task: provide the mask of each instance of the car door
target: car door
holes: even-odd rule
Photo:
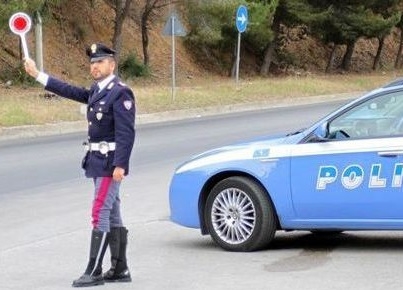
[[[375,224],[392,222],[397,219],[403,219],[403,194],[402,190],[403,176],[403,137],[399,123],[403,120],[403,94],[399,91],[389,93],[379,94],[347,109],[327,122],[328,128],[326,139],[319,141],[308,141],[295,145],[291,150],[291,170],[290,183],[295,214],[296,219],[307,224],[313,220],[316,224],[329,225],[348,224],[352,227],[374,227]]]

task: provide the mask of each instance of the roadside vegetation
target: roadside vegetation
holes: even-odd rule
[[[297,98],[302,98],[312,96],[323,96],[342,93],[349,93],[354,94],[372,90],[397,78],[396,72],[391,73],[378,73],[318,76],[314,75],[302,77],[290,77],[241,79],[238,85],[234,81],[227,78],[214,78],[198,80],[188,80],[177,86],[173,96],[171,87],[140,82],[130,83],[136,94],[137,114],[145,114],[170,111],[175,115],[175,110],[196,109],[204,109],[210,107],[220,107],[228,105],[273,103],[286,101],[290,103]],[[26,125],[35,125],[68,121],[78,121],[86,119],[81,112],[82,108],[75,102],[69,101],[47,93],[42,88],[36,87],[28,89],[16,88],[0,90],[0,97],[2,101],[0,108],[0,127],[6,127]]]
[[[113,47],[117,50],[119,63],[135,64],[137,69],[125,68],[126,78],[152,75],[157,73],[158,64],[152,63],[159,51],[151,51],[150,43],[156,39],[155,30],[160,30],[173,10],[178,11],[188,34],[180,40],[186,44],[187,52],[196,61],[195,65],[209,72],[223,76],[233,76],[235,72],[238,31],[235,26],[235,16],[238,5],[247,5],[249,13],[249,22],[246,32],[242,33],[241,54],[246,59],[241,66],[242,73],[250,75],[259,75],[263,77],[287,73],[291,70],[316,71],[324,73],[377,70],[384,69],[400,69],[402,65],[403,31],[403,0],[218,0],[84,0],[34,0],[30,1],[10,0],[0,2],[0,37],[10,34],[7,23],[12,13],[21,10],[31,14],[36,24],[38,15],[42,15],[44,28],[58,29],[56,40],[47,45],[65,43],[67,47],[81,48],[91,39],[109,39]],[[5,41],[0,44],[0,79],[7,81],[11,74],[16,79],[20,78],[19,63],[21,55],[17,47],[10,47],[9,42]],[[138,42],[135,49],[130,48],[130,38],[123,36],[125,31],[134,27]]]
[[[100,39],[107,40],[118,52],[119,74],[135,90],[137,97],[137,110],[139,114],[249,103],[270,102],[310,96],[367,91],[394,79],[401,73],[403,42],[403,0],[168,0],[9,0],[0,2],[0,66],[0,126],[15,126],[83,120],[79,104],[47,94],[25,75],[21,67],[21,50],[14,35],[8,30],[8,19],[16,11],[26,11],[36,23],[38,14],[42,16],[46,40],[44,44],[46,71],[61,78],[83,86],[90,83],[87,60],[83,52],[86,45]],[[167,21],[167,16],[174,10],[178,13],[187,31],[187,35],[177,39],[177,66],[178,80],[175,96],[171,95],[170,80],[171,44],[166,35],[162,36],[160,32]],[[235,26],[235,13],[238,5],[247,5],[249,13],[249,23],[246,32],[242,34],[241,50],[240,82],[237,86],[234,80],[238,33]],[[34,27],[30,33],[30,49],[34,47]]]

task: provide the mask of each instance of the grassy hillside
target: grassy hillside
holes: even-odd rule
[[[88,64],[84,51],[86,45],[100,41],[110,45],[112,35],[114,11],[101,0],[93,1],[93,7],[90,6],[90,1],[71,0],[65,2],[64,6],[59,9],[52,8],[49,15],[44,18],[43,42],[44,46],[44,66],[45,70],[62,78],[71,80],[81,84],[86,84],[90,82],[87,72]],[[286,48],[286,57],[293,65],[279,67],[277,74],[282,75],[297,75],[322,74],[330,52],[330,47],[324,47],[297,29],[286,31],[282,46]],[[162,35],[162,31],[169,14],[168,6],[153,23],[150,28],[150,46],[151,68],[153,76],[152,82],[169,85],[171,74],[171,38]],[[218,76],[226,76],[227,72],[214,68],[208,60],[208,56],[201,60],[196,60],[192,52],[186,49],[183,44],[183,38],[176,37],[176,60],[178,84],[183,80],[198,78]],[[142,60],[141,34],[139,24],[139,19],[129,19],[124,26],[122,58],[130,53],[134,53],[141,62]],[[371,70],[373,58],[376,52],[377,44],[376,40],[359,40],[353,57],[352,72],[367,72]],[[10,32],[3,36],[4,40],[0,45],[0,62],[3,69],[12,71],[19,66],[19,38]],[[387,40],[381,62],[384,70],[392,70],[395,56],[397,50],[399,33],[395,32]],[[253,76],[253,71],[257,71],[256,58],[247,51],[243,51],[241,61],[241,75]],[[31,56],[34,56],[34,35],[33,30],[27,35]],[[140,10],[142,6],[142,0],[134,0],[134,8]],[[342,47],[338,52],[336,61],[340,62],[344,52]],[[229,48],[229,54],[233,51]]]
[[[102,42],[111,45],[114,14],[113,10],[101,1],[94,1],[94,7],[90,6],[89,1],[69,0],[59,11],[53,8],[50,15],[44,18],[43,36],[44,52],[44,65],[45,71],[50,72],[62,78],[69,79],[81,83],[91,82],[87,75],[88,63],[85,53],[86,45],[96,42]],[[162,30],[169,13],[168,9],[162,12],[160,19],[152,24],[150,34],[150,47],[151,67],[155,81],[168,81],[171,73],[171,38],[162,36]],[[141,34],[138,23],[138,19],[129,19],[124,26],[122,56],[133,53],[142,61]],[[10,32],[4,36],[5,41],[0,44],[0,62],[2,66],[10,69],[18,67],[19,49],[19,38]],[[177,37],[176,48],[178,78],[186,78],[200,76],[202,72],[198,65],[193,62],[190,54],[184,49],[181,39]],[[34,28],[27,36],[31,58],[34,57],[35,42],[34,35]],[[141,7],[135,3],[135,7]]]

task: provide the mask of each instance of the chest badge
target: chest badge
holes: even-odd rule
[[[103,113],[99,112],[97,113],[96,114],[96,118],[99,122],[102,118],[103,116]]]

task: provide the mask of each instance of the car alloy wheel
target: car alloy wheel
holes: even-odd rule
[[[212,223],[215,231],[224,242],[231,244],[239,244],[247,240],[252,235],[256,220],[256,211],[252,201],[246,193],[236,188],[227,188],[220,192],[216,197],[214,201],[211,216]]]
[[[266,246],[273,239],[276,228],[276,222],[275,213],[269,196],[265,190],[256,182],[249,178],[245,177],[234,176],[223,180],[217,183],[211,191],[207,199],[204,214],[205,221],[209,232],[214,241],[224,249],[232,251],[251,251],[260,249]]]

